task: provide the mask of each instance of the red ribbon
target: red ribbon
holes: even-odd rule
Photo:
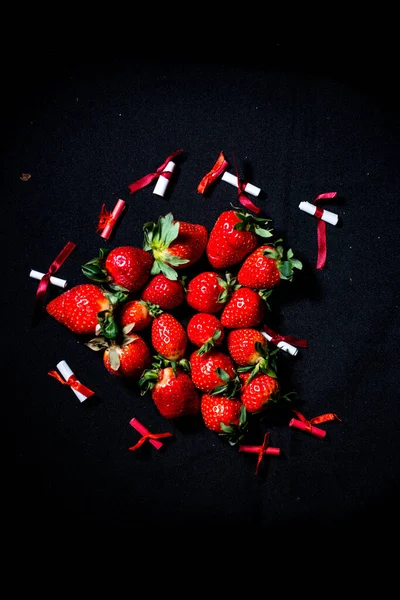
[[[234,159],[236,175],[238,182],[238,201],[244,206],[248,209],[257,214],[262,210],[254,204],[245,194],[244,189],[248,182],[241,181],[238,174],[238,168],[237,170],[235,159]]]
[[[46,274],[42,278],[37,289],[36,294],[36,310],[35,312],[37,317],[38,311],[42,304],[46,293],[51,276],[55,274],[76,246],[76,244],[72,242],[68,242],[50,266]]]
[[[167,437],[170,437],[174,435],[170,432],[155,434],[149,432],[145,435],[143,435],[135,445],[129,448],[128,449],[133,451],[143,445],[146,441],[151,439],[155,440]]]
[[[156,178],[162,176],[169,180],[173,174],[170,172],[165,170],[165,168],[170,161],[176,156],[182,153],[184,149],[180,149],[170,155],[156,171],[145,176],[134,182],[128,186],[130,193],[133,193],[149,184]]]
[[[103,203],[99,217],[99,220],[97,228],[97,232],[101,232],[102,231],[108,226],[113,227],[115,222],[115,219],[112,213],[106,209],[104,204]]]
[[[299,412],[293,409],[293,411],[297,416],[299,420],[305,424],[308,431],[312,431],[311,430],[312,425],[318,424],[324,422],[333,420],[342,421],[335,413],[327,413],[313,418],[308,420]]]
[[[61,377],[59,373],[53,370],[47,373],[56,379],[64,385],[68,385],[73,389],[79,392],[88,398],[94,394],[94,392],[79,382],[75,375],[73,373],[66,381]]]
[[[316,207],[316,211],[314,216],[318,218],[317,228],[318,252],[316,268],[321,270],[325,266],[327,253],[326,226],[326,222],[322,220],[323,211],[320,207]],[[337,194],[337,192],[330,192],[321,194],[315,198],[313,202],[315,203],[319,201],[334,198]]]
[[[266,333],[271,336],[271,340],[268,342],[278,345],[279,342],[283,341],[297,347],[307,348],[307,340],[303,339],[288,335],[289,336],[284,336],[276,333],[265,324],[263,328]]]
[[[258,473],[259,467],[269,443],[269,437],[270,435],[268,431],[264,436],[263,442],[259,449],[258,456],[258,458],[255,472],[256,476]]]
[[[206,190],[226,169],[229,163],[226,160],[222,152],[220,152],[219,156],[216,162],[213,167],[202,179],[198,185],[197,190],[199,193],[203,194]]]

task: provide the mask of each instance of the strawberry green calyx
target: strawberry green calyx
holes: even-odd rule
[[[279,352],[280,348],[276,348],[271,351],[259,342],[255,342],[255,349],[260,356],[260,358],[255,365],[253,364],[240,367],[237,368],[238,373],[250,373],[248,378],[246,380],[246,385],[258,374],[266,374],[273,378],[277,378],[276,358],[275,355]]]
[[[223,395],[228,398],[233,398],[241,388],[241,383],[239,378],[236,374],[232,379],[227,372],[220,367],[217,367],[216,370],[217,375],[223,380],[223,384],[219,385],[213,389],[210,393],[210,395]]]
[[[264,238],[268,238],[273,236],[273,230],[265,227],[267,223],[271,222],[271,219],[261,217],[257,217],[253,214],[245,212],[239,207],[234,207],[232,204],[232,208],[235,210],[236,216],[241,220],[233,228],[240,231],[251,231],[259,236]]]
[[[294,258],[294,254],[292,249],[288,249],[286,253],[286,258],[284,258],[285,252],[283,246],[278,244],[283,240],[280,239],[275,242],[274,247],[266,250],[263,253],[266,257],[271,258],[276,261],[276,266],[280,272],[281,279],[292,281],[294,273],[293,269],[298,268],[296,269],[301,270],[303,265],[301,261]]]
[[[190,362],[186,359],[182,359],[179,361],[174,362],[167,359],[159,354],[156,354],[153,358],[151,368],[144,370],[138,382],[141,396],[152,390],[158,381],[160,372],[163,369],[170,367],[172,368],[175,376],[177,376],[178,368],[188,374],[190,373]]]
[[[215,346],[215,342],[221,337],[222,333],[221,329],[217,329],[213,334],[197,351],[198,356],[199,355],[203,355],[210,350]]]
[[[248,428],[247,414],[246,407],[242,404],[240,411],[239,420],[239,424],[233,424],[226,425],[221,422],[220,425],[222,431],[218,434],[228,442],[230,446],[236,446],[244,437],[247,432]]]
[[[225,279],[219,276],[217,278],[218,284],[224,289],[219,295],[217,301],[222,304],[226,304],[232,293],[234,291],[240,287],[240,285],[235,277],[233,277],[231,273],[227,272],[225,275]]]
[[[154,262],[151,270],[151,274],[155,275],[162,272],[167,278],[174,280],[178,278],[177,271],[172,267],[188,263],[189,259],[182,259],[168,252],[169,247],[173,241],[177,240],[180,225],[179,222],[175,222],[172,213],[168,213],[167,215],[158,219],[157,223],[149,222],[144,224],[143,228],[144,234],[143,250],[152,252],[154,258]]]
[[[99,256],[93,259],[84,264],[81,269],[84,275],[94,283],[107,283],[111,281],[111,278],[107,272],[104,266],[106,258],[110,250],[104,248],[100,248],[99,252]]]

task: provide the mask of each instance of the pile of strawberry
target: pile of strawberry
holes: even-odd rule
[[[248,415],[263,413],[268,406],[284,399],[277,371],[277,346],[271,347],[262,332],[262,325],[268,306],[267,299],[282,280],[293,280],[294,269],[302,269],[302,263],[294,258],[292,250],[284,250],[281,239],[274,239],[274,230],[267,227],[269,219],[257,217],[238,207],[221,213],[210,232],[202,225],[175,220],[171,213],[143,226],[143,243],[141,247],[122,246],[109,250],[101,248],[99,256],[82,265],[82,272],[90,281],[67,290],[46,305],[47,313],[76,334],[91,337],[86,343],[89,348],[101,352],[105,368],[113,375],[137,380],[140,393],[150,395],[161,415],[167,419],[201,415],[206,427],[225,437],[234,446],[244,437],[248,424]],[[210,266],[190,279],[187,270],[205,256]],[[190,315],[186,322],[179,318],[179,311],[185,306]]]

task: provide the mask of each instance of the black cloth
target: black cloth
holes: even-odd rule
[[[327,541],[333,536],[376,534],[397,526],[399,467],[399,270],[398,266],[399,198],[399,123],[398,96],[391,76],[395,52],[379,60],[372,48],[343,48],[341,54],[270,44],[263,51],[241,53],[240,58],[221,52],[195,58],[137,56],[134,52],[52,56],[37,51],[29,64],[9,66],[7,108],[3,110],[2,203],[3,261],[6,336],[2,339],[6,381],[2,403],[6,416],[10,504],[13,508],[14,528],[25,532],[112,533],[132,541],[131,533],[178,532],[245,531],[251,533],[314,533]],[[238,205],[237,189],[220,180],[204,196],[197,192],[197,184],[224,151],[230,171],[263,190],[253,201],[271,221],[277,233],[304,265],[292,282],[282,281],[272,296],[266,322],[279,333],[308,340],[295,357],[279,353],[279,375],[285,392],[296,392],[295,407],[307,418],[334,412],[341,420],[319,425],[328,432],[324,440],[289,427],[290,409],[262,418],[247,443],[261,444],[264,433],[270,432],[271,445],[281,448],[281,456],[265,458],[256,476],[256,455],[241,453],[204,426],[201,418],[180,423],[167,421],[159,414],[149,394],[140,396],[137,385],[113,376],[104,369],[101,356],[88,348],[83,340],[43,312],[37,325],[31,323],[38,281],[29,277],[31,268],[44,273],[69,240],[77,246],[56,274],[71,287],[87,281],[80,268],[103,248],[143,244],[143,224],[171,211],[177,220],[204,224],[209,231],[220,213]],[[319,205],[339,215],[338,226],[327,225],[327,257],[325,269],[317,270],[317,219],[299,210],[299,203],[333,191],[338,197]],[[183,149],[164,198],[153,194],[154,183],[131,195],[127,185],[158,168],[171,153]],[[47,375],[63,359],[96,395],[81,404],[71,390]],[[111,211],[119,197],[128,205],[108,242],[95,230],[102,205]],[[147,443],[135,452],[127,450],[140,438],[129,422],[134,416],[154,433],[172,432],[160,452]],[[63,292],[58,287],[48,286],[45,303]],[[205,256],[187,276],[210,268]]]

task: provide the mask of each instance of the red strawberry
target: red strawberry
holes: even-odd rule
[[[183,359],[185,354],[188,340],[187,334],[183,326],[178,319],[169,313],[164,312],[154,318],[151,327],[151,339],[154,349],[163,357],[174,362]]]
[[[158,219],[157,223],[149,222],[143,226],[144,236],[144,242],[143,247],[145,251],[151,252],[154,258],[154,263],[152,269],[152,274],[157,274],[161,272],[167,277],[171,279],[177,279],[177,270],[189,267],[196,263],[201,257],[205,250],[208,238],[208,231],[203,225],[190,223],[182,221],[175,220],[171,212],[166,215]]]
[[[189,360],[190,364],[192,380],[196,388],[204,392],[210,392],[220,387],[226,387],[228,384],[227,379],[234,380],[236,377],[234,362],[229,355],[222,351],[215,348],[200,356],[196,350],[191,355]]]
[[[135,333],[144,329],[152,322],[152,320],[156,313],[154,311],[158,308],[144,301],[136,299],[125,303],[121,307],[119,317],[120,324],[124,328],[129,325],[133,325]]]
[[[224,279],[214,271],[205,271],[195,276],[187,285],[186,299],[188,304],[193,308],[199,312],[206,313],[217,313],[223,308],[235,286],[236,282],[228,272],[226,275],[226,279]]]
[[[167,419],[177,419],[186,416],[194,416],[200,413],[200,396],[189,375],[182,368],[162,367],[162,360],[155,368],[146,370],[139,381],[142,395],[150,390],[152,398],[158,410],[163,417]]]
[[[265,300],[266,295],[263,295],[256,291],[246,287],[241,287],[233,292],[231,297],[224,308],[220,319],[223,326],[227,328],[250,328],[254,327],[260,323],[264,317],[266,305]]]
[[[258,244],[258,236],[267,237],[272,237],[271,231],[262,227],[270,219],[260,218],[245,212],[240,209],[224,211],[216,221],[210,233],[206,248],[207,257],[211,265],[215,268],[224,268],[235,265],[256,248]]]
[[[164,311],[171,310],[182,304],[185,298],[184,284],[181,279],[173,280],[168,278],[162,273],[161,273],[151,278],[142,291],[141,298],[146,301],[159,306]]]
[[[143,371],[149,367],[152,359],[149,347],[141,336],[133,334],[125,337],[122,344],[111,343],[104,351],[103,358],[103,362],[107,370],[113,375],[139,379]]]
[[[237,365],[240,365],[238,373],[248,372],[252,379],[255,376],[260,373],[266,373],[275,378],[276,376],[274,356],[278,351],[278,347],[269,353],[268,343],[261,331],[252,328],[232,329],[227,336],[227,346],[229,353]],[[249,377],[247,383],[251,380]]]
[[[140,248],[129,246],[120,246],[109,251],[104,249],[100,250],[99,257],[92,260],[83,265],[82,272],[92,281],[96,283],[107,283],[111,289],[116,290],[122,289],[131,293],[141,290],[149,279],[151,270],[154,260],[151,254]]]
[[[203,420],[207,428],[220,434],[226,437],[231,445],[234,445],[242,439],[247,428],[246,417],[246,413],[244,406],[240,400],[222,395],[202,394],[200,407]]]
[[[275,403],[279,398],[279,394],[280,388],[277,379],[272,377],[267,374],[260,374],[250,380],[250,375],[244,374],[240,376],[240,378],[243,384],[241,392],[241,399],[246,408],[247,412],[252,413],[257,413],[265,410],[269,403]]]
[[[212,347],[221,345],[224,338],[224,328],[219,320],[215,315],[206,313],[197,313],[191,317],[187,325],[187,334],[190,341],[199,348],[198,354],[203,354],[209,351]]]
[[[99,313],[112,311],[112,304],[102,289],[94,284],[81,284],[66,291],[49,302],[46,307],[46,311],[59,322],[75,333],[80,334],[95,334],[99,324]]]
[[[282,246],[262,245],[249,255],[244,261],[239,270],[237,278],[241,285],[255,289],[270,289],[276,286],[282,279],[291,281],[293,278],[293,268],[302,269],[302,263],[298,260],[293,258],[293,253],[290,248],[287,252],[287,257],[284,261],[284,250]]]

